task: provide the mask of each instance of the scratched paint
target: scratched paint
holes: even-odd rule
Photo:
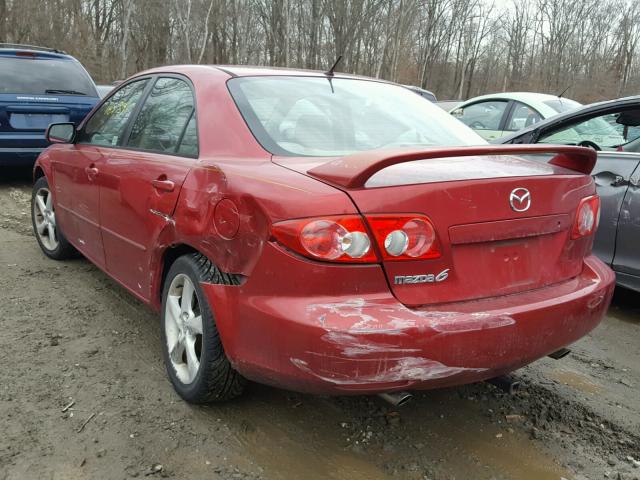
[[[515,320],[507,312],[497,315],[487,312],[464,313],[453,311],[425,311],[410,309],[399,303],[393,304],[385,303],[384,305],[361,298],[355,298],[345,302],[317,304],[312,304],[307,307],[307,314],[313,318],[317,318],[320,324],[327,329],[338,328],[342,327],[332,322],[332,315],[345,319],[356,319],[346,330],[351,334],[384,333],[392,334],[403,334],[402,329],[415,328],[428,328],[440,333],[474,331],[505,327],[514,324]],[[377,315],[383,311],[387,320],[383,321],[378,320]]]
[[[388,367],[379,369],[376,373],[352,376],[323,370],[312,370],[304,359],[290,358],[291,363],[301,370],[322,380],[337,385],[359,385],[405,381],[420,382],[445,378],[465,372],[482,373],[488,369],[481,368],[451,367],[430,359],[419,357],[407,357],[394,360],[385,358],[380,360],[380,364]]]

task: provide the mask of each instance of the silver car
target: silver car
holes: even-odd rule
[[[543,143],[578,145],[592,148],[598,151],[598,161],[592,173],[601,199],[601,219],[594,245],[594,252],[616,272],[618,284],[640,292],[640,96],[626,98],[593,104],[547,119],[495,142],[516,144]]]

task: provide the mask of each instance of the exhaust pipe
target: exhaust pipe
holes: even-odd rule
[[[557,360],[561,359],[568,355],[571,351],[572,350],[566,348],[562,348],[548,355],[548,357],[553,358],[551,359]]]
[[[505,392],[511,395],[515,394],[519,389],[521,385],[520,381],[508,375],[504,375],[487,380],[486,381],[491,384],[495,386]]]
[[[396,407],[400,407],[408,403],[413,399],[413,395],[411,393],[402,391],[404,392],[397,392],[381,393],[377,395],[386,401]]]

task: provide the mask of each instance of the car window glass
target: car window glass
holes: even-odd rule
[[[624,126],[616,123],[619,113],[614,113],[595,117],[565,127],[543,135],[537,143],[557,144],[576,145],[582,143],[588,145],[591,143],[604,150],[612,150],[635,139],[628,136],[625,140],[625,130]],[[629,131],[633,128],[628,126],[626,134],[629,135]],[[630,134],[634,134],[633,130]],[[638,131],[634,135],[638,135]]]
[[[537,111],[522,103],[515,102],[509,122],[506,128],[509,131],[516,131],[531,126],[543,119]]]
[[[197,131],[196,124],[195,111],[189,121],[184,132],[184,134],[178,149],[178,153],[189,156],[198,156],[198,150]]]
[[[461,107],[453,111],[452,115],[470,127],[476,130],[499,130],[501,120],[508,103],[507,101],[486,101],[473,104],[465,107]]]
[[[7,93],[14,93],[38,95],[48,94],[57,96],[74,95],[80,95],[96,97],[97,93],[93,82],[80,63],[74,60],[66,59],[49,59],[29,56],[17,57],[6,57],[0,56],[0,94]]]
[[[176,152],[177,148],[186,125],[192,115],[194,108],[194,101],[191,89],[185,81],[175,78],[159,78],[152,89],[137,117],[133,124],[127,146],[140,149],[164,152]]]
[[[120,138],[126,127],[129,118],[137,103],[140,99],[148,81],[147,79],[131,83],[121,88],[102,105],[88,121],[83,130],[79,136],[78,143],[83,143],[106,146],[113,146],[118,145]]]

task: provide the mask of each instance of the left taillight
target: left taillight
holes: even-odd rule
[[[298,253],[308,257],[324,261],[354,263],[371,263],[377,261],[377,256],[372,248],[370,238],[361,216],[334,216],[286,221],[274,224],[272,229],[273,235],[278,242]]]
[[[373,244],[375,243],[384,261],[399,261],[437,258],[441,255],[436,233],[434,227],[428,218],[420,215],[380,215],[374,214],[363,217],[356,215],[301,219],[281,222],[273,225],[273,235],[279,243],[296,252],[307,257],[330,262],[365,263],[377,262],[379,259]],[[369,228],[365,225],[365,218]]]
[[[600,200],[598,194],[582,199],[578,207],[572,233],[571,238],[575,239],[593,234],[598,227],[600,216]]]

